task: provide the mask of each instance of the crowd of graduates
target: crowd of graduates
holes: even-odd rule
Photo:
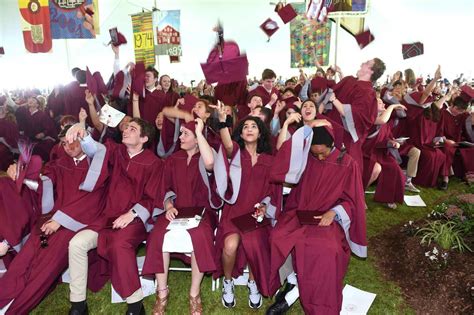
[[[367,254],[364,191],[376,182],[374,201],[385,204],[390,212],[402,203],[405,191],[419,192],[418,186],[447,189],[450,175],[471,181],[474,170],[474,113],[469,112],[474,93],[468,82],[444,80],[439,66],[430,79],[417,78],[412,70],[398,71],[381,84],[385,63],[376,57],[363,63],[355,76],[344,76],[338,67],[321,68],[318,64],[316,74],[306,74],[301,69],[297,76],[283,82],[272,69],[264,69],[261,78],[214,85],[202,81],[196,86],[187,87],[152,67],[141,69],[132,63],[120,69],[119,48],[113,46],[115,57],[112,76],[105,85],[100,75],[76,68],[71,72],[75,80],[44,95],[36,89],[6,92],[0,98],[0,170],[5,173],[0,179],[0,255],[7,270],[0,279],[0,308],[8,314],[28,314],[52,289],[68,267],[71,277],[69,314],[88,314],[86,290],[99,291],[109,279],[115,290],[128,304],[127,314],[145,314],[140,276],[156,278],[156,301],[152,314],[165,314],[168,299],[179,294],[167,282],[171,256],[192,265],[189,314],[202,314],[200,287],[204,274],[224,278],[221,301],[225,308],[235,307],[234,280],[248,267],[249,308],[260,309],[263,297],[277,296],[266,314],[283,314],[299,299],[306,314],[339,314],[342,302],[342,286],[351,253],[364,258]],[[120,121],[112,122],[99,111],[106,104],[126,114]],[[136,257],[137,249],[146,240],[146,259],[139,275]],[[186,217],[188,226],[177,228],[170,223]]]

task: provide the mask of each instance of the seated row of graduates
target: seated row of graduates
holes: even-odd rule
[[[9,305],[6,314],[24,314],[34,308],[52,288],[63,271],[69,266],[71,277],[70,292],[71,312],[81,314],[86,311],[86,287],[97,292],[109,278],[115,290],[128,302],[128,314],[144,313],[135,249],[147,239],[146,257],[142,274],[156,277],[158,285],[154,313],[164,313],[169,293],[167,281],[170,253],[163,251],[163,244],[168,236],[167,225],[185,207],[205,207],[198,226],[188,230],[192,245],[191,253],[192,279],[190,290],[190,313],[201,314],[200,283],[205,272],[212,272],[215,278],[224,275],[227,284],[248,265],[251,271],[249,285],[251,297],[249,305],[256,309],[263,303],[260,294],[272,296],[280,285],[279,269],[290,253],[294,253],[303,307],[310,313],[322,310],[338,313],[342,299],[342,281],[349,261],[350,249],[364,258],[366,252],[364,199],[359,170],[351,157],[334,148],[334,137],[326,121],[316,120],[299,129],[281,147],[276,157],[272,156],[268,130],[260,118],[250,116],[240,122],[231,136],[227,126],[220,128],[222,143],[217,154],[204,138],[204,122],[199,118],[180,126],[180,149],[163,161],[144,148],[153,137],[153,126],[140,118],[132,118],[123,130],[121,145],[109,140],[104,144],[94,141],[82,124],[64,127],[59,136],[65,155],[46,164],[39,181],[32,158],[25,169],[20,194],[3,194],[7,190],[12,193],[18,187],[10,178],[2,178],[2,197],[4,201],[14,195],[26,214],[6,220],[10,234],[31,228],[31,235],[10,263],[7,272],[0,280],[0,308]],[[275,226],[265,224],[254,230],[244,233],[231,220],[247,213],[279,220]],[[321,229],[299,224],[295,210],[317,210],[321,212]],[[282,213],[282,182],[295,184]],[[40,209],[43,214],[34,227],[31,222],[34,209]],[[224,106],[218,106],[220,121],[225,125],[226,113]],[[7,172],[12,179],[19,178],[14,164]],[[227,308],[235,305],[235,301],[226,301],[222,301]],[[321,268],[309,268],[308,258]],[[215,210],[223,207],[220,221]],[[39,198],[31,198],[34,190]],[[23,244],[18,240],[6,243]]]
[[[358,74],[358,80],[352,77],[345,78],[335,88],[336,94],[324,85],[324,81],[316,78],[309,83],[317,95],[313,98],[296,105],[290,91],[285,91],[280,98],[289,102],[277,101],[278,98],[272,95],[278,92],[265,87],[265,81],[272,81],[274,74],[266,75],[265,70],[262,76],[263,84],[256,89],[257,92],[249,97],[248,107],[250,114],[261,118],[248,118],[254,122],[252,128],[258,128],[257,142],[266,139],[254,148],[248,148],[244,135],[255,138],[255,134],[245,131],[251,127],[246,125],[247,119],[235,127],[235,144],[230,139],[228,129],[234,124],[228,118],[231,108],[222,104],[214,105],[219,121],[214,128],[211,128],[210,119],[211,108],[205,100],[190,99],[180,100],[175,107],[164,107],[161,112],[167,119],[163,119],[163,115],[158,114],[155,123],[158,130],[161,130],[160,142],[150,144],[158,155],[166,158],[164,169],[165,174],[163,178],[172,178],[184,170],[188,171],[194,160],[194,176],[181,174],[177,182],[168,183],[163,193],[173,191],[178,197],[175,198],[170,194],[166,199],[175,201],[161,206],[155,206],[161,204],[161,197],[157,203],[155,194],[149,193],[148,201],[141,199],[146,197],[142,196],[153,185],[138,185],[135,183],[143,183],[141,172],[134,169],[134,159],[147,155],[150,159],[157,160],[149,150],[132,150],[129,155],[122,146],[121,150],[116,149],[117,145],[113,141],[105,141],[106,153],[103,158],[112,166],[110,176],[105,175],[104,186],[110,181],[108,188],[109,200],[105,204],[106,217],[114,218],[131,208],[135,211],[128,212],[128,217],[122,218],[120,216],[113,225],[120,230],[128,220],[139,224],[137,217],[143,218],[143,222],[147,222],[147,212],[151,217],[156,217],[157,213],[149,213],[154,208],[167,210],[168,220],[173,218],[174,210],[192,205],[206,206],[207,210],[210,206],[218,207],[222,198],[226,204],[217,230],[216,245],[218,256],[204,264],[203,260],[193,256],[191,262],[194,262],[194,279],[190,292],[190,304],[194,310],[200,310],[199,285],[203,273],[215,269],[219,271],[214,272],[215,276],[223,275],[228,281],[225,281],[222,302],[227,308],[236,304],[233,296],[233,283],[229,280],[241,272],[246,263],[250,265],[251,279],[257,280],[249,282],[249,303],[252,308],[261,305],[260,291],[264,295],[271,295],[275,288],[275,275],[259,271],[259,265],[252,265],[252,257],[258,261],[264,261],[260,254],[251,251],[255,248],[245,244],[249,242],[248,235],[253,235],[253,233],[264,233],[267,240],[269,227],[262,228],[250,234],[240,233],[238,228],[232,222],[232,219],[239,215],[252,210],[255,203],[267,204],[263,208],[269,216],[276,218],[280,215],[281,201],[281,187],[275,184],[277,182],[298,183],[302,174],[308,174],[308,171],[302,172],[312,164],[303,162],[321,159],[327,169],[329,164],[353,165],[351,157],[357,161],[356,169],[363,169],[362,176],[359,174],[359,180],[350,183],[345,189],[363,200],[363,190],[358,188],[364,187],[372,181],[376,163],[381,164],[383,172],[380,175],[374,200],[387,203],[400,202],[400,198],[403,198],[403,187],[409,187],[411,177],[416,177],[416,167],[420,155],[420,148],[423,156],[427,156],[428,162],[432,155],[433,150],[438,153],[440,149],[429,146],[424,141],[432,142],[424,134],[428,128],[420,127],[409,134],[412,136],[412,141],[420,139],[421,146],[414,142],[406,151],[409,157],[406,181],[396,160],[392,155],[386,155],[387,148],[386,143],[388,140],[394,140],[390,130],[386,128],[391,124],[385,124],[391,116],[395,122],[399,117],[394,117],[394,112],[405,109],[408,111],[408,119],[432,119],[424,115],[417,115],[427,110],[422,108],[426,99],[423,94],[430,94],[430,87],[427,87],[425,93],[408,94],[412,99],[418,95],[418,100],[400,106],[396,101],[386,109],[379,98],[379,110],[374,106],[377,103],[371,82],[372,76],[363,73],[364,68],[374,67],[375,61],[371,60],[361,66]],[[84,221],[91,219],[89,216],[84,219],[68,214],[66,215],[66,224],[70,223],[69,217],[93,230],[96,232],[82,231],[84,226],[75,226],[76,231],[82,230],[72,239],[71,244],[76,246],[70,246],[70,256],[73,256],[69,261],[70,266],[74,266],[74,262],[79,261],[78,265],[87,266],[87,261],[84,263],[85,251],[98,247],[99,256],[103,258],[97,259],[94,255],[89,260],[100,262],[105,257],[113,267],[116,255],[122,256],[122,241],[131,235],[117,230],[112,234],[110,229],[103,230],[104,226],[109,226],[104,218],[96,227]],[[339,156],[331,150],[323,150],[323,153],[318,152],[317,147],[311,148],[313,155],[308,154],[308,141],[303,141],[298,147],[296,144],[301,137],[303,139],[309,137],[309,132],[303,132],[305,128],[298,128],[298,123],[310,127],[333,125],[330,130],[334,134],[325,140],[326,145],[323,149],[333,148],[333,145],[340,148],[343,141],[347,147],[348,155],[343,154],[343,159],[336,159],[337,163],[332,162],[329,156]],[[156,274],[158,281],[156,311],[163,310],[167,302],[166,270],[169,262],[169,254],[147,250],[147,262],[153,261],[158,264],[147,272]],[[292,194],[296,199],[293,204],[285,203],[285,214],[287,209],[315,210],[315,206],[322,202],[311,198],[323,198],[319,192],[323,189],[317,185],[322,184],[312,181],[311,184],[306,184],[304,192],[295,190]],[[111,267],[112,282],[118,293],[129,302],[131,310],[139,310],[141,307],[141,290],[125,289],[125,291],[120,291],[122,286],[126,287],[135,284],[126,277],[123,280],[117,274],[128,274],[121,269]],[[71,301],[74,302],[73,309],[83,310],[85,306],[85,277],[88,268],[74,267],[72,272],[74,285],[71,285]],[[149,128],[134,126],[142,120],[125,118],[119,126],[122,142],[125,144],[134,137],[130,135],[139,130],[154,129],[148,125]],[[207,234],[201,230],[208,225],[207,232],[212,231],[216,223],[215,213],[206,210],[205,217],[200,225],[200,232],[195,234],[190,230],[194,242],[196,238],[202,237],[202,240],[212,239],[212,233]],[[311,292],[320,292],[307,284],[307,289],[300,289],[301,300],[306,311],[311,313],[311,305],[319,310],[322,305],[328,305],[327,302],[313,303],[319,299],[317,295],[305,296],[305,294],[312,294]],[[205,156],[203,152],[209,151],[200,146],[204,143],[199,139],[206,138],[207,142],[215,151],[222,151],[213,159],[214,163],[210,163],[210,153],[208,159],[203,158],[201,164],[199,158],[187,160],[185,151],[198,149],[201,156]],[[161,228],[155,228],[151,234],[157,234],[146,243],[155,250],[162,245],[166,225],[169,223],[165,218],[166,215],[159,216],[155,226],[161,224]],[[58,165],[63,165],[59,162],[64,160],[71,160],[67,148],[70,145],[63,141],[61,143],[64,145],[55,147],[52,152],[53,160],[46,170],[54,169],[57,172]],[[364,256],[362,234],[365,230],[363,227],[358,230],[348,226],[346,221],[345,230],[350,230],[358,235],[346,237],[351,249],[361,256]],[[97,140],[104,141],[108,137],[109,128],[99,122],[95,110],[89,110],[92,123],[96,127],[94,132]],[[427,167],[421,174],[423,178],[425,175],[436,180],[442,166],[445,167],[445,158],[439,159],[439,154],[436,155],[436,161],[441,163],[425,163]],[[331,199],[320,210],[325,211],[332,208],[328,215],[330,216],[338,214],[337,218],[342,223],[347,217],[354,221],[352,214],[346,216],[337,212],[341,208],[335,207],[342,202]],[[335,311],[340,307],[340,281],[333,281],[339,283],[331,293],[332,310]],[[454,116],[457,107],[460,111],[465,110],[466,102],[459,100],[459,97],[454,98],[453,106],[443,110]],[[276,159],[268,154],[274,153],[270,144],[272,141],[267,139],[268,132],[262,121],[271,126],[271,134],[279,137],[274,139],[276,149],[279,149]],[[282,262],[280,261],[282,257],[270,253],[271,258],[266,266],[272,266],[271,269],[273,271],[278,269]],[[133,115],[140,116],[140,97],[133,95],[132,107]],[[134,242],[127,242],[130,251],[138,246],[146,236],[137,237],[138,232],[133,232]],[[88,185],[83,185],[83,179],[78,180],[72,187],[103,187],[96,183],[102,183],[99,181],[87,181]],[[54,208],[62,210],[56,219],[61,220],[65,208],[62,199],[55,199]],[[23,298],[33,304],[25,307],[36,305],[44,294],[38,294],[39,300],[30,299],[27,291]],[[296,243],[304,238],[294,239],[283,258],[293,249],[301,248]],[[89,108],[94,108],[94,97],[86,91],[86,98]],[[14,299],[23,303],[21,298],[16,297],[12,292],[3,300],[5,304]],[[198,125],[198,133],[192,129],[197,127],[194,125],[194,115],[200,117],[204,124],[201,121]],[[283,226],[284,223],[277,224],[271,235],[276,241],[278,233],[278,227]],[[263,241],[258,244],[272,253],[272,245]],[[188,192],[199,187],[208,191],[206,193],[197,194]],[[341,207],[345,212],[358,211],[363,213],[359,208],[352,210],[351,205]],[[298,269],[298,279],[304,281],[304,266]],[[205,254],[201,254],[208,259],[214,256],[209,254],[212,248],[202,249]],[[433,104],[436,108],[443,106],[446,97]],[[395,83],[387,95],[397,96]],[[166,170],[168,165],[175,167],[178,171],[171,171],[169,176]],[[352,104],[349,110],[336,98],[336,95],[345,103]],[[346,128],[338,127],[336,120],[346,116],[341,123]],[[9,270],[6,279],[15,279],[14,272]],[[88,115],[81,109],[80,118],[84,122]],[[49,226],[50,222],[41,228],[47,233],[52,231]],[[273,119],[271,110],[261,105],[270,103],[273,105]],[[83,168],[84,179],[94,178]],[[341,192],[332,186],[337,186],[335,182],[329,186],[329,191]],[[182,198],[207,198],[209,205],[204,200],[188,200]],[[96,174],[101,172],[97,170],[97,164],[89,163]],[[128,264],[135,266],[136,263],[129,254]],[[378,110],[379,116],[373,125],[372,117]],[[210,178],[206,176],[206,170],[215,169]],[[127,178],[129,172],[140,177],[134,179]],[[294,174],[278,178],[278,172]],[[13,292],[21,291],[22,286],[12,287]],[[411,175],[410,164],[415,164],[414,175]],[[140,161],[145,165],[163,162]],[[311,198],[300,200],[301,195],[311,195]],[[279,118],[286,118],[280,129]],[[328,117],[320,114],[319,110],[324,109]],[[318,193],[310,193],[313,184]],[[406,96],[397,99],[400,102],[406,101]],[[150,134],[147,136],[147,143],[150,139],[156,139]],[[381,151],[377,144],[383,143],[385,145]],[[135,188],[130,189],[123,183],[128,183]],[[44,195],[41,185],[36,189]],[[303,154],[297,154],[302,148],[306,148]],[[181,181],[188,179],[187,185],[181,184]],[[320,179],[332,177],[338,178],[331,174]],[[102,277],[91,277],[98,282]],[[365,75],[368,84],[360,78]],[[405,126],[418,126],[419,124],[406,124]],[[116,196],[122,196],[129,199],[122,200]],[[49,178],[59,178],[60,176],[51,175]],[[156,180],[161,173],[152,176]],[[150,208],[146,202],[155,204]],[[17,303],[11,304],[14,311]],[[177,189],[185,193],[176,194]],[[53,226],[53,230],[59,228],[57,224]],[[10,244],[19,244],[20,242],[12,241]],[[465,121],[470,117],[463,114]],[[296,223],[293,215],[291,224]],[[84,149],[90,156],[96,156]],[[185,164],[178,166],[178,160]],[[352,243],[351,239],[361,237]],[[282,239],[289,240],[288,234]],[[343,179],[338,182],[343,187]],[[23,226],[13,224],[18,229]],[[344,199],[336,194],[335,198]],[[279,192],[272,194],[275,188]],[[343,261],[341,270],[345,270]],[[287,114],[281,117],[280,114],[284,112]],[[315,120],[318,115],[322,120]],[[115,241],[117,234],[120,241]],[[64,244],[71,239],[64,239]],[[201,178],[204,186],[195,183],[201,183]],[[204,241],[199,241],[198,244],[204,244]],[[73,199],[71,206],[77,201]],[[101,287],[99,282],[95,288]],[[430,168],[434,168],[435,172],[430,171]],[[352,122],[347,117],[352,116]],[[121,191],[116,195],[116,189]],[[136,272],[129,276],[133,278]],[[278,221],[282,222],[283,215]],[[113,180],[114,176],[120,180]],[[344,247],[347,253],[348,246]],[[401,123],[392,125],[400,126]],[[13,173],[12,178],[17,178]],[[297,167],[303,167],[299,171]],[[15,168],[11,168],[11,174]],[[260,187],[262,191],[254,187]],[[133,196],[129,196],[133,190]],[[88,284],[94,288],[94,284]],[[187,109],[181,107],[192,107]],[[193,138],[192,142],[188,137]],[[230,158],[229,162],[225,157]],[[71,168],[64,167],[64,170]],[[153,172],[146,172],[149,175]],[[430,129],[430,134],[434,132]],[[288,154],[290,150],[293,154]],[[248,192],[248,187],[252,187]],[[41,199],[47,201],[48,198]],[[92,272],[95,268],[91,267]],[[80,205],[86,206],[86,203]],[[41,238],[38,239],[41,244]]]

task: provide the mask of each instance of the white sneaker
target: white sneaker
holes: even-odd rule
[[[414,186],[411,182],[405,184],[405,190],[408,191],[416,193],[419,193],[420,191],[419,189]]]
[[[222,303],[225,308],[232,308],[236,306],[234,291],[234,284],[233,280],[225,280],[224,278],[223,282],[222,297]]]
[[[249,307],[253,309],[257,309],[261,307],[263,302],[262,296],[259,292],[256,284],[254,280],[249,280],[247,286],[249,290]]]

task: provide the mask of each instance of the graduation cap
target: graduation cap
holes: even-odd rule
[[[99,120],[104,124],[110,127],[115,128],[122,120],[125,116],[125,114],[118,110],[107,104],[101,108],[101,110],[99,116]]]
[[[467,85],[465,85],[461,87],[461,92],[460,96],[467,102],[469,103],[470,102],[474,99],[474,89]]]
[[[0,47],[0,55],[4,55],[5,54],[4,47]]]
[[[191,94],[186,94],[184,97],[184,104],[180,109],[190,112],[192,112],[193,109],[195,105],[199,100],[198,98]]]
[[[132,76],[131,89],[132,93],[134,92],[138,94],[139,96],[144,97],[145,97],[145,66],[143,62],[138,62],[135,66]]]
[[[225,41],[222,46],[218,43],[210,53],[206,62],[201,64],[202,69],[207,82],[210,84],[218,82],[220,84],[225,84],[245,80],[248,73],[248,62],[246,54],[241,54],[239,47],[234,41]]]
[[[325,91],[328,87],[328,82],[326,78],[322,77],[316,77],[312,79],[310,83],[311,85],[311,90],[312,92],[321,91]]]
[[[402,45],[402,51],[403,59],[406,59],[421,55],[424,53],[424,45],[420,42],[413,42],[415,43],[403,44]]]
[[[116,27],[113,28],[109,29],[111,40],[109,43],[116,47],[120,46],[120,45],[128,43],[124,35],[118,31]]]
[[[260,27],[263,31],[268,37],[268,41],[269,41],[271,36],[279,29],[278,24],[274,21],[271,19],[269,18],[263,22],[260,26]]]
[[[98,89],[97,84],[95,79],[91,73],[88,67],[86,67],[86,81],[87,87],[91,94],[96,95],[97,95],[98,91]]]
[[[284,5],[281,1],[275,6],[275,11],[280,17],[284,23],[285,24],[286,24],[292,20],[298,15],[291,4]]]
[[[181,128],[185,128],[193,132],[194,135],[196,135],[196,130],[195,132],[196,127],[196,123],[193,119],[193,121],[187,122],[181,125]]]
[[[355,38],[360,48],[362,49],[365,47],[375,39],[373,35],[370,31],[371,30],[367,30],[363,32],[356,35],[355,34]]]
[[[97,92],[100,94],[107,94],[108,91],[105,83],[100,73],[101,72],[95,72],[92,76],[96,83],[97,88]]]

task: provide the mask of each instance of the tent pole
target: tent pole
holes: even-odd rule
[[[334,66],[337,67],[337,63],[338,47],[338,41],[340,25],[341,24],[340,17],[337,17],[336,20],[336,28],[335,45]]]

